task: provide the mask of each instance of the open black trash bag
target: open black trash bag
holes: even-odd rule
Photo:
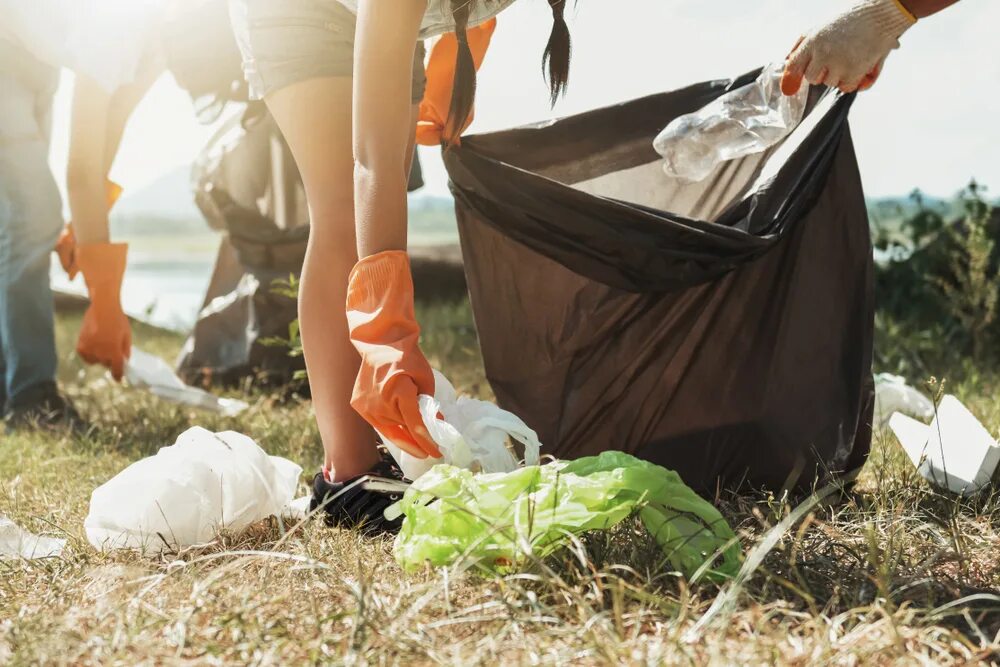
[[[768,151],[721,165],[705,181],[686,185],[664,175],[651,141],[673,118],[700,108],[732,88],[753,81],[756,71],[732,81],[708,82],[535,126],[464,138],[461,146],[444,153],[456,205],[469,290],[488,377],[500,404],[536,429],[549,454],[570,459],[610,449],[628,452],[677,471],[689,485],[704,492],[745,487],[807,490],[815,481],[861,466],[870,448],[872,407],[873,267],[866,207],[847,122],[852,97],[814,89],[807,117],[788,139]]]

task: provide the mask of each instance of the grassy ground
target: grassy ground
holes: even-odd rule
[[[780,497],[728,498],[719,500],[747,550],[766,554],[761,564],[740,587],[690,586],[670,572],[655,571],[652,544],[635,525],[587,539],[580,548],[548,559],[526,574],[490,580],[440,571],[405,576],[393,563],[390,540],[365,538],[312,523],[292,533],[275,519],[209,547],[151,561],[127,553],[99,554],[87,545],[82,528],[91,490],[132,461],[154,452],[192,424],[251,433],[268,452],[291,457],[311,472],[319,462],[319,444],[308,403],[277,403],[262,395],[251,396],[252,410],[238,421],[194,413],[106,383],[96,371],[83,371],[69,352],[77,321],[62,319],[59,329],[66,385],[96,430],[84,441],[29,433],[5,437],[0,444],[0,512],[34,532],[67,537],[70,545],[62,558],[29,562],[0,561],[0,664],[288,664],[307,663],[602,664],[965,664],[998,660],[1000,621],[1000,497],[962,501],[936,493],[911,472],[894,440],[880,436],[856,492],[834,506],[817,506],[798,519]],[[424,309],[425,347],[434,364],[446,368],[461,390],[488,397],[467,309],[457,306]],[[1000,420],[994,375],[966,372],[950,385],[996,433]],[[169,357],[179,348],[179,338],[139,327],[135,338],[143,348]],[[772,548],[758,548],[763,535],[785,519],[791,527]],[[718,598],[712,622],[698,624]]]

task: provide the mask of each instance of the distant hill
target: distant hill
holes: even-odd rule
[[[213,234],[194,202],[188,168],[179,167],[170,171],[146,186],[133,191],[126,191],[111,213],[112,233],[125,238],[204,235]],[[410,196],[410,237],[414,245],[432,245],[458,243],[458,235],[452,198],[438,197],[417,193]]]
[[[112,213],[112,231],[124,237],[206,235],[212,233],[193,200],[188,167],[177,167],[144,187],[124,194]],[[432,245],[458,243],[458,234],[453,201],[450,197],[425,195],[418,192],[410,196],[410,238],[413,245]],[[918,211],[918,203],[912,195],[907,196],[866,198],[866,203],[870,220],[883,229],[891,229]],[[923,195],[923,206],[939,211],[945,218],[958,217],[963,211],[958,197],[948,199]]]
[[[112,232],[126,237],[149,236],[168,236],[212,233],[194,202],[189,177],[189,168],[179,167],[170,171],[151,183],[134,191],[125,191],[113,210],[111,216]]]

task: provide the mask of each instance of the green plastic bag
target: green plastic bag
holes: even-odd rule
[[[703,574],[716,581],[733,576],[740,565],[740,549],[732,529],[716,508],[693,492],[674,472],[620,452],[605,452],[598,456],[522,468],[510,473],[480,474],[440,464],[419,478],[394,507],[406,517],[394,546],[394,555],[402,567],[412,570],[424,565],[447,566],[466,558],[492,572],[518,568],[530,554],[543,558],[568,542],[568,536],[611,528],[637,512],[673,567],[690,578],[711,559]]]

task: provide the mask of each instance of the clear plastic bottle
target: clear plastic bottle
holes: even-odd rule
[[[754,82],[725,94],[697,111],[674,119],[654,140],[654,148],[664,159],[663,169],[669,176],[692,182],[703,180],[722,162],[763,151],[785,138],[802,120],[808,96],[808,86],[804,84],[796,96],[785,96],[779,88],[784,65],[771,63]]]

